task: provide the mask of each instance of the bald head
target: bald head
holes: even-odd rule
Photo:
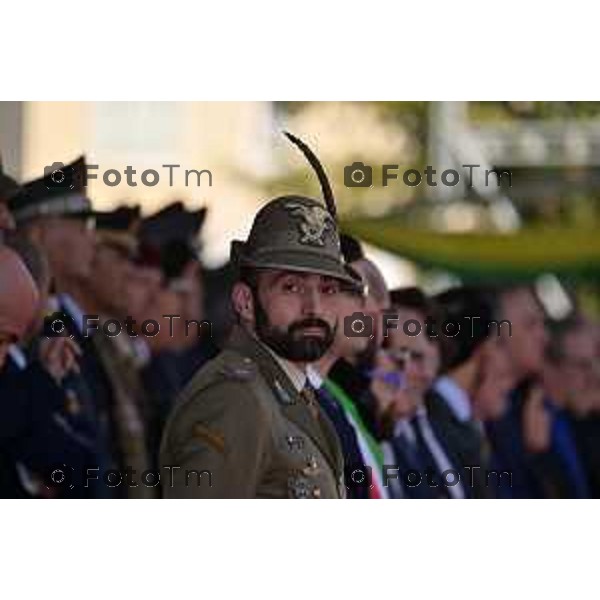
[[[14,251],[5,247],[0,247],[0,366],[3,365],[8,345],[17,341],[22,337],[34,319],[38,308],[39,293],[35,283],[26,266]]]
[[[390,306],[390,301],[388,288],[384,278],[381,272],[375,264],[370,260],[366,258],[361,258],[352,262],[351,266],[358,271],[361,276],[368,286],[368,295],[372,297],[382,308],[386,308]]]
[[[374,335],[371,339],[362,359],[368,363],[373,360],[376,352],[382,346],[384,338],[381,324],[383,312],[390,306],[390,300],[388,288],[381,272],[373,262],[366,258],[361,258],[352,262],[351,265],[359,274],[367,286],[367,298],[363,312],[373,319],[374,330]]]

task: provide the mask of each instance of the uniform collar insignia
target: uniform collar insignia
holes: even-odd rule
[[[290,405],[295,404],[295,400],[284,388],[276,378],[274,384],[275,390],[279,399],[282,403],[286,405]]]

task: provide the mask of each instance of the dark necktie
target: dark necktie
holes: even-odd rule
[[[318,401],[315,388],[311,384],[309,380],[307,379],[303,389],[301,390],[300,394],[302,398],[306,404],[313,418],[318,419],[319,415],[319,410]]]

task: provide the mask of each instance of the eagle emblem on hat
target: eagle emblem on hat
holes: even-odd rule
[[[301,217],[299,223],[299,227],[301,235],[299,242],[305,244],[324,246],[325,242],[323,236],[328,229],[335,229],[335,225],[330,214],[325,208],[318,205],[308,206],[297,203],[287,203],[286,207],[292,215]]]

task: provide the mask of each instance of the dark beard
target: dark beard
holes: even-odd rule
[[[255,302],[256,333],[259,339],[268,346],[278,355],[292,362],[313,362],[321,358],[331,346],[334,340],[337,326],[332,329],[324,320],[316,318],[308,318],[294,322],[284,331],[271,325],[265,312],[259,303]],[[308,336],[302,335],[302,330],[309,327],[317,327],[323,329],[324,337]]]

